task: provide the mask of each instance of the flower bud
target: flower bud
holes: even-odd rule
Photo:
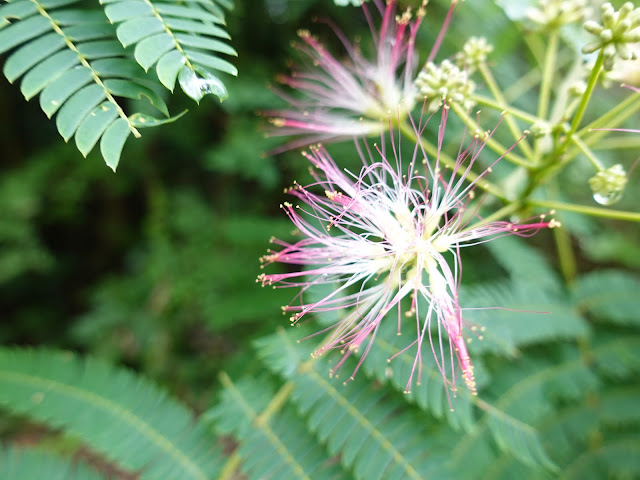
[[[607,71],[612,69],[616,58],[624,60],[635,59],[636,55],[632,45],[640,41],[640,8],[635,8],[631,2],[627,2],[616,12],[610,2],[602,4],[602,24],[592,21],[585,22],[583,26],[586,31],[597,37],[594,41],[590,42],[582,48],[583,53],[591,53],[601,50],[604,58],[604,67]]]
[[[474,37],[468,39],[464,45],[462,51],[456,54],[456,63],[461,69],[465,69],[471,72],[475,71],[478,67],[478,66],[486,61],[488,54],[492,52],[494,47],[488,43],[485,37]]]
[[[587,5],[587,0],[540,0],[538,7],[531,8],[527,10],[527,16],[530,20],[539,25],[544,30],[555,30],[566,24],[581,22],[587,17],[590,11]]]
[[[627,175],[621,164],[616,164],[607,169],[599,171],[596,175],[589,179],[589,185],[593,193],[593,197],[595,201],[603,205],[611,205],[620,200],[627,182]]]
[[[473,103],[470,97],[475,88],[474,82],[470,80],[467,72],[460,69],[448,60],[444,60],[439,66],[429,61],[418,74],[415,84],[419,91],[419,95],[428,101],[429,107],[429,111],[434,111],[442,105],[443,101],[458,104],[468,109],[472,107]]]

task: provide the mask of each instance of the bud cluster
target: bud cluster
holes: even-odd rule
[[[589,179],[589,185],[593,193],[594,199],[599,203],[605,205],[610,205],[617,202],[621,198],[627,182],[627,175],[622,165],[616,164],[606,169],[599,171],[596,175]]]
[[[439,66],[430,61],[425,65],[416,78],[415,84],[418,89],[420,96],[426,100],[429,105],[429,111],[435,111],[445,102],[458,104],[468,109],[472,107],[473,103],[470,97],[475,89],[475,85],[473,81],[469,79],[468,72],[460,69],[448,60],[444,60]]]
[[[531,21],[539,25],[545,30],[554,30],[559,28],[566,24],[582,22],[589,15],[590,11],[587,0],[540,0],[539,6],[528,9],[527,16]]]
[[[479,66],[485,62],[488,56],[493,50],[493,45],[489,44],[485,37],[477,37],[473,36],[468,39],[461,52],[457,53],[456,58],[456,62],[459,68],[465,69],[470,72],[475,71]]]
[[[635,59],[636,55],[632,45],[640,41],[640,8],[635,8],[631,2],[627,2],[616,12],[613,6],[608,2],[602,5],[602,24],[592,21],[585,22],[584,27],[588,32],[599,37],[582,48],[583,53],[592,53],[601,49],[604,57],[604,66],[605,70],[612,70],[616,56],[623,60]]]

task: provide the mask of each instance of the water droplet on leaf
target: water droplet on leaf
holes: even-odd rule
[[[228,97],[228,93],[222,81],[217,77],[205,71],[195,71],[186,66],[180,71],[178,80],[184,92],[197,102],[207,94],[211,94],[216,95],[222,101]]]

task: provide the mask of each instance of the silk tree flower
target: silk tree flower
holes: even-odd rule
[[[503,235],[530,235],[543,228],[559,226],[558,222],[543,215],[526,223],[499,221],[483,222],[478,213],[473,191],[489,169],[472,182],[465,177],[475,163],[490,133],[482,139],[476,135],[457,155],[455,170],[446,170],[437,158],[429,159],[418,143],[404,169],[398,144],[391,135],[392,156],[387,156],[383,149],[357,148],[364,164],[358,175],[341,170],[323,147],[316,145],[303,154],[313,165],[315,182],[307,187],[296,184],[288,191],[300,204],[283,203],[282,207],[303,238],[295,243],[272,239],[282,249],[268,252],[261,260],[264,266],[277,262],[295,266],[288,273],[261,274],[257,279],[264,285],[301,288],[300,294],[282,310],[292,314],[291,321],[293,325],[309,313],[343,310],[342,319],[322,332],[331,332],[325,342],[312,355],[317,356],[333,349],[340,350],[342,357],[331,372],[336,373],[351,354],[363,348],[355,374],[370,348],[382,321],[398,323],[398,334],[407,320],[414,325],[416,338],[405,350],[415,347],[416,353],[412,371],[406,387],[409,392],[415,375],[420,382],[423,348],[428,344],[446,384],[455,391],[458,368],[470,392],[476,393],[473,366],[466,346],[462,310],[458,302],[462,247],[476,245]],[[323,283],[336,288],[321,300],[307,301],[305,291]],[[448,110],[445,106],[442,110],[438,138],[438,152],[443,146]],[[417,134],[423,134],[424,127],[415,126]],[[452,268],[447,261],[448,256],[453,257]]]
[[[375,0],[373,8],[379,10],[382,16],[381,27],[377,31],[370,6],[363,4],[362,8],[372,31],[374,42],[373,59],[366,58],[357,45],[351,44],[342,32],[332,28],[346,49],[349,58],[342,62],[328,52],[320,42],[306,30],[299,31],[300,43],[294,45],[308,62],[308,70],[294,71],[291,75],[280,77],[280,82],[301,93],[300,98],[278,92],[290,105],[291,109],[266,112],[272,124],[278,127],[270,133],[280,135],[298,135],[302,136],[284,148],[294,148],[319,142],[377,134],[384,130],[390,113],[396,118],[405,116],[414,107],[417,95],[414,79],[417,65],[414,49],[415,38],[425,12],[426,0],[413,16],[410,8],[396,17],[396,0],[387,0],[386,5],[380,0]]]

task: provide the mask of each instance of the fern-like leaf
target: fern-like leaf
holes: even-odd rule
[[[603,436],[603,427],[608,423],[623,421],[629,426],[637,428],[639,417],[637,406],[638,400],[638,390],[636,388],[625,391],[605,391],[601,394],[593,392],[583,397],[583,402],[572,402],[565,408],[549,410],[549,414],[536,425],[546,449],[561,470],[588,450],[596,432],[600,443],[608,441]],[[497,480],[509,480],[515,478],[526,480],[534,480],[563,477],[557,471],[555,475],[528,467],[510,454],[502,454],[492,462],[477,478]]]
[[[308,428],[315,432],[320,442],[325,445],[331,455],[341,454],[340,458],[345,467],[352,468],[357,479],[413,479],[428,478],[431,471],[442,472],[444,462],[438,454],[435,437],[427,434],[428,424],[437,425],[433,418],[408,407],[405,401],[391,397],[385,388],[371,388],[371,382],[364,375],[345,385],[336,379],[329,378],[330,367],[324,358],[308,360],[308,343],[297,344],[295,338],[304,335],[305,329],[297,328],[287,332],[281,331],[275,335],[257,341],[258,352],[267,367],[288,379],[293,388],[291,395],[292,401],[307,418]]]
[[[558,292],[562,287],[562,282],[545,257],[537,250],[528,244],[523,239],[513,236],[505,236],[485,244],[498,264],[504,268],[509,274],[512,280],[519,281],[525,279],[539,289],[544,289],[551,292]]]
[[[105,12],[112,23],[117,24],[117,36],[124,47],[135,45],[134,55],[138,63],[146,70],[154,66],[159,79],[166,88],[173,91],[177,79],[184,92],[198,102],[206,93],[214,93],[222,102],[228,95],[225,85],[212,71],[218,71],[237,76],[237,70],[231,63],[219,57],[220,53],[233,56],[237,55],[233,48],[221,40],[230,38],[224,27],[224,17],[222,9],[212,0],[194,0],[181,3],[165,0],[100,0],[105,6]]]
[[[38,450],[10,448],[6,450],[0,450],[0,479],[7,480],[25,480],[36,479],[59,480],[101,480],[105,478],[82,464],[75,461],[66,460]]]
[[[578,280],[573,293],[574,298],[579,308],[592,315],[597,321],[616,323],[614,324],[640,326],[640,317],[638,313],[640,306],[638,295],[640,291],[640,278],[636,275],[621,271],[608,271],[597,271],[583,276]]]
[[[213,446],[215,439],[202,424],[196,424],[188,411],[150,383],[122,369],[116,369],[104,363],[90,358],[83,360],[70,353],[2,348],[0,352],[0,405],[14,413],[25,415],[76,436],[94,449],[128,470],[141,470],[140,478],[163,480],[171,478],[206,480],[216,477],[220,460]]]
[[[521,279],[505,283],[496,283],[462,288],[460,295],[460,305],[472,307],[462,313],[465,321],[483,331],[479,339],[469,334],[470,349],[474,353],[489,351],[515,357],[518,353],[518,349],[528,345],[556,340],[571,339],[585,337],[589,332],[587,323],[576,309],[568,296],[555,293],[543,288],[537,283],[531,283]]]
[[[497,459],[487,439],[490,432],[499,445],[507,446],[504,450],[526,465],[542,464],[550,468],[554,466],[546,454],[541,458],[536,458],[536,452],[540,453],[536,445],[540,445],[539,435],[532,426],[530,430],[514,429],[513,419],[526,425],[534,426],[545,420],[554,408],[554,402],[558,400],[575,401],[583,398],[587,392],[597,392],[600,380],[595,373],[614,369],[618,374],[636,372],[640,366],[639,340],[636,336],[622,339],[607,340],[597,343],[589,353],[593,366],[587,363],[576,348],[566,350],[563,360],[545,358],[546,368],[541,360],[521,361],[510,370],[504,369],[501,376],[495,379],[497,389],[502,390],[493,406],[478,404],[486,413],[473,432],[462,440],[452,452],[453,463],[469,467],[465,474],[470,478],[478,476],[471,473],[471,469],[481,472],[486,471]],[[527,437],[536,436],[536,444],[531,444]],[[505,413],[509,415],[507,423],[502,417]],[[545,478],[539,473],[532,478]],[[462,459],[466,459],[467,463],[462,463]]]
[[[363,364],[363,370],[369,375],[385,383],[390,383],[395,390],[402,392],[407,400],[412,403],[416,403],[420,408],[429,412],[438,418],[445,418],[451,427],[468,431],[472,430],[475,422],[473,414],[472,396],[465,387],[461,387],[457,393],[449,392],[447,386],[431,352],[425,350],[422,360],[420,379],[415,377],[409,391],[407,384],[414,366],[415,349],[396,355],[412,341],[407,339],[408,331],[397,336],[397,326],[394,321],[381,323],[376,339]],[[479,388],[484,383],[484,377],[481,366],[476,362],[475,370]],[[459,384],[464,385],[460,377]],[[387,360],[394,356],[392,362]]]
[[[315,361],[313,368],[305,369],[293,380],[292,400],[307,418],[307,425],[327,447],[330,454],[341,454],[340,459],[345,466],[353,469],[356,478],[371,480],[418,479],[429,478],[431,474],[441,470],[443,461],[438,454],[436,439],[427,432],[434,433],[438,425],[427,416],[407,407],[406,402],[388,395],[384,389],[376,388],[363,377],[346,385],[329,378],[329,366],[323,361]]]
[[[292,386],[284,384],[277,394],[270,382],[263,379],[247,379],[234,383],[223,373],[220,378],[224,387],[221,402],[207,413],[206,417],[213,422],[218,432],[232,435],[241,443],[236,453],[242,458],[242,470],[251,479],[257,480],[266,478],[300,480],[348,479],[344,472],[337,468],[336,462],[329,459],[324,449],[304,427],[304,423],[285,402]]]
[[[636,436],[629,437],[591,451],[587,450],[569,467],[563,476],[563,479],[570,480],[600,480],[606,478],[612,478],[631,479],[640,477],[640,439]],[[617,476],[613,477],[610,474],[615,471]]]
[[[175,120],[171,118],[160,120],[141,113],[126,115],[122,98],[140,99],[146,97],[155,108],[168,118],[167,105],[153,88],[158,82],[135,62],[117,41],[115,27],[109,24],[103,11],[83,9],[77,4],[79,0],[13,0],[0,5],[0,54],[15,49],[4,64],[4,74],[11,83],[22,77],[20,88],[27,101],[39,94],[41,107],[49,119],[56,114],[56,127],[66,142],[73,137],[78,148],[85,157],[100,140],[100,149],[106,163],[115,171],[125,142],[130,134],[140,138],[139,128],[153,126]]]

